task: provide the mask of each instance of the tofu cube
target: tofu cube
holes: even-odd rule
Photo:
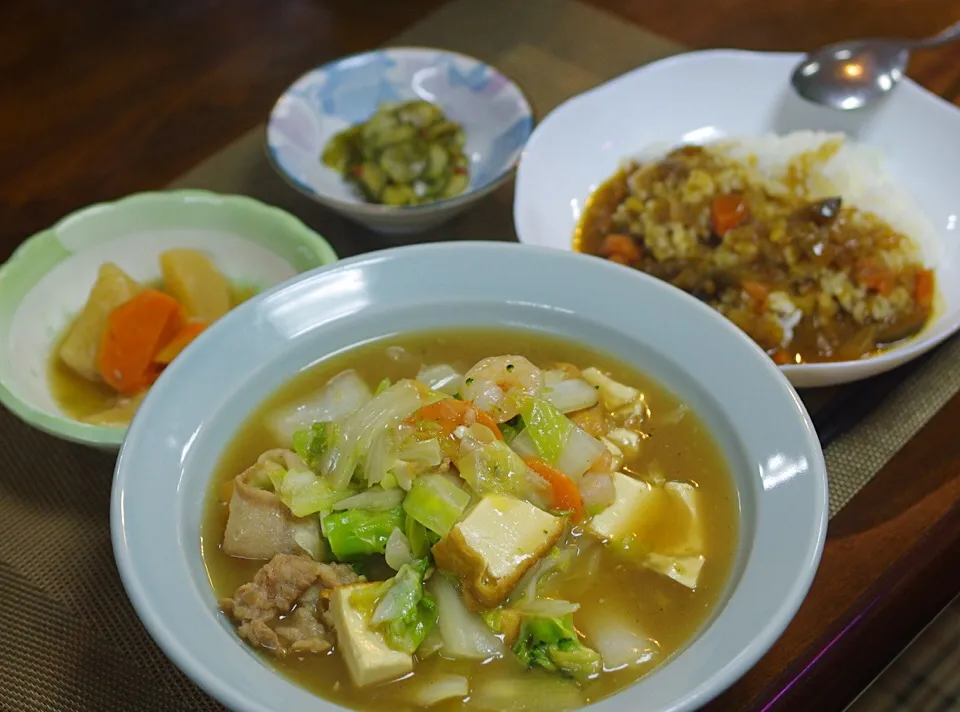
[[[702,524],[699,511],[699,494],[693,485],[679,482],[668,482],[661,489],[622,473],[614,473],[615,500],[613,504],[592,518],[587,529],[597,537],[615,545],[623,545],[629,550],[636,544],[636,551],[643,556],[636,561],[649,569],[666,576],[691,589],[696,587],[704,562]]]
[[[704,555],[681,557],[676,557],[653,553],[648,555],[644,564],[648,569],[669,577],[691,590],[696,588],[705,559]]]
[[[393,679],[407,674],[413,670],[413,656],[397,651],[389,647],[379,633],[369,628],[363,615],[351,605],[351,595],[362,588],[378,584],[361,583],[335,588],[330,598],[329,614],[337,634],[337,645],[347,665],[352,681],[356,686],[361,687]]]
[[[703,531],[699,508],[699,493],[693,485],[680,482],[669,482],[664,485],[664,489],[672,497],[674,507],[673,511],[678,513],[682,511],[685,516],[675,518],[678,520],[683,519],[685,524],[676,544],[671,546],[667,553],[682,556],[701,555],[704,548]]]
[[[588,530],[597,537],[607,541],[620,542],[628,536],[640,534],[644,520],[656,519],[657,510],[661,502],[658,491],[649,484],[625,474],[618,472],[613,474],[615,498],[611,505],[593,517],[588,524]]]
[[[500,495],[488,495],[481,500],[467,516],[433,547],[434,560],[439,568],[458,575],[462,581],[465,600],[470,609],[479,610],[494,607],[502,603],[524,573],[554,545],[563,532],[564,520],[521,500]]]

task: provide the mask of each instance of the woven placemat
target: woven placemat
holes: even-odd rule
[[[163,656],[141,626],[125,596],[114,564],[109,534],[109,499],[113,457],[51,438],[20,423],[7,411],[0,413],[0,711],[219,710],[223,708],[199,690]],[[394,44],[434,45],[459,50],[493,63],[518,80],[528,94],[539,118],[566,98],[649,61],[680,51],[681,47],[573,0],[459,0],[448,4],[395,39]],[[832,489],[831,514],[840,509],[960,386],[959,342],[942,350],[892,394],[884,405],[826,449]],[[385,238],[356,227],[291,190],[267,164],[262,126],[247,134],[181,178],[173,185],[251,195],[289,210],[325,235],[343,256],[388,246]],[[419,236],[417,240],[515,239],[511,217],[512,186],[505,186],[478,207],[437,231]],[[812,412],[842,396],[843,389],[804,395]]]

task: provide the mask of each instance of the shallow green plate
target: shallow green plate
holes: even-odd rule
[[[0,402],[26,422],[60,438],[113,450],[122,443],[127,428],[110,428],[84,424],[63,414],[52,396],[47,372],[51,350],[74,315],[81,309],[102,262],[113,261],[140,282],[159,279],[158,255],[173,247],[192,247],[206,252],[233,283],[263,289],[305,271],[337,261],[337,256],[327,241],[290,214],[249,198],[189,190],[137,194],[114,202],[94,205],[72,214],[24,242],[0,270]]]

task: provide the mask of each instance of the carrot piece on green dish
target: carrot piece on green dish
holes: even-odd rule
[[[179,332],[183,325],[183,312],[178,300],[158,290],[149,289],[141,292],[112,311],[108,317],[98,356],[99,371],[105,382],[119,392],[128,395],[134,394],[152,384],[159,374],[160,370],[155,363],[155,358],[162,348]]]
[[[157,364],[168,365],[208,326],[205,322],[194,321],[186,324],[158,353],[154,360]]]

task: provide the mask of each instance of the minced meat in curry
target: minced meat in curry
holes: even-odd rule
[[[935,275],[917,261],[912,241],[875,216],[849,206],[839,197],[811,200],[797,184],[780,191],[755,179],[747,166],[719,152],[701,146],[681,146],[657,162],[628,165],[603,184],[589,200],[575,240],[576,249],[637,268],[693,294],[732,320],[781,364],[852,360],[867,357],[921,330],[932,313]]]

